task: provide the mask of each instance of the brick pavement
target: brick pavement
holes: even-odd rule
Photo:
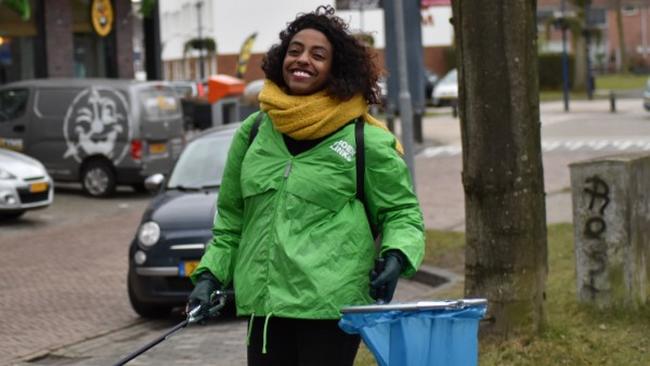
[[[112,331],[134,323],[139,320],[128,304],[125,284],[127,264],[126,257],[128,244],[133,236],[143,208],[141,203],[126,208],[115,202],[112,214],[104,215],[100,222],[89,206],[87,215],[60,225],[52,225],[35,232],[19,232],[4,236],[0,242],[3,253],[0,259],[0,364],[19,357],[55,348]],[[35,221],[27,214],[25,221]],[[92,205],[93,200],[87,199],[86,205]],[[113,227],[122,228],[118,231],[112,231]]]

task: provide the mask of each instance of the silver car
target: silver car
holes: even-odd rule
[[[43,166],[39,161],[20,153],[6,149],[0,148],[0,218],[17,218],[23,214],[28,210],[44,208],[50,205],[53,200],[53,185],[52,180]]]

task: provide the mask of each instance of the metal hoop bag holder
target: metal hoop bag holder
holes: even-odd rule
[[[416,366],[426,365],[465,366],[478,364],[478,332],[479,322],[485,315],[487,308],[487,299],[461,299],[452,301],[426,301],[381,305],[352,306],[341,309],[343,316],[339,323],[339,327],[349,334],[360,334],[365,343],[375,357],[380,366]]]

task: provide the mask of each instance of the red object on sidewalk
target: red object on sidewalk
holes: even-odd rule
[[[227,75],[221,74],[209,76],[208,83],[208,102],[213,103],[227,96],[243,94],[245,86],[243,80]]]

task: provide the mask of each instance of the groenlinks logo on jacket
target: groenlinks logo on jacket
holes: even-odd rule
[[[351,162],[355,154],[355,150],[353,146],[347,142],[343,140],[339,140],[330,146],[330,148],[342,157],[349,162]]]
[[[123,143],[121,148],[117,149],[117,141],[131,141],[131,133],[129,120],[128,105],[123,95],[116,90],[110,88],[96,87],[91,87],[78,93],[68,108],[64,119],[63,132],[67,145],[67,149],[62,158],[73,157],[78,163],[88,156],[98,154],[104,155],[117,164],[124,158],[128,151],[129,143]]]

